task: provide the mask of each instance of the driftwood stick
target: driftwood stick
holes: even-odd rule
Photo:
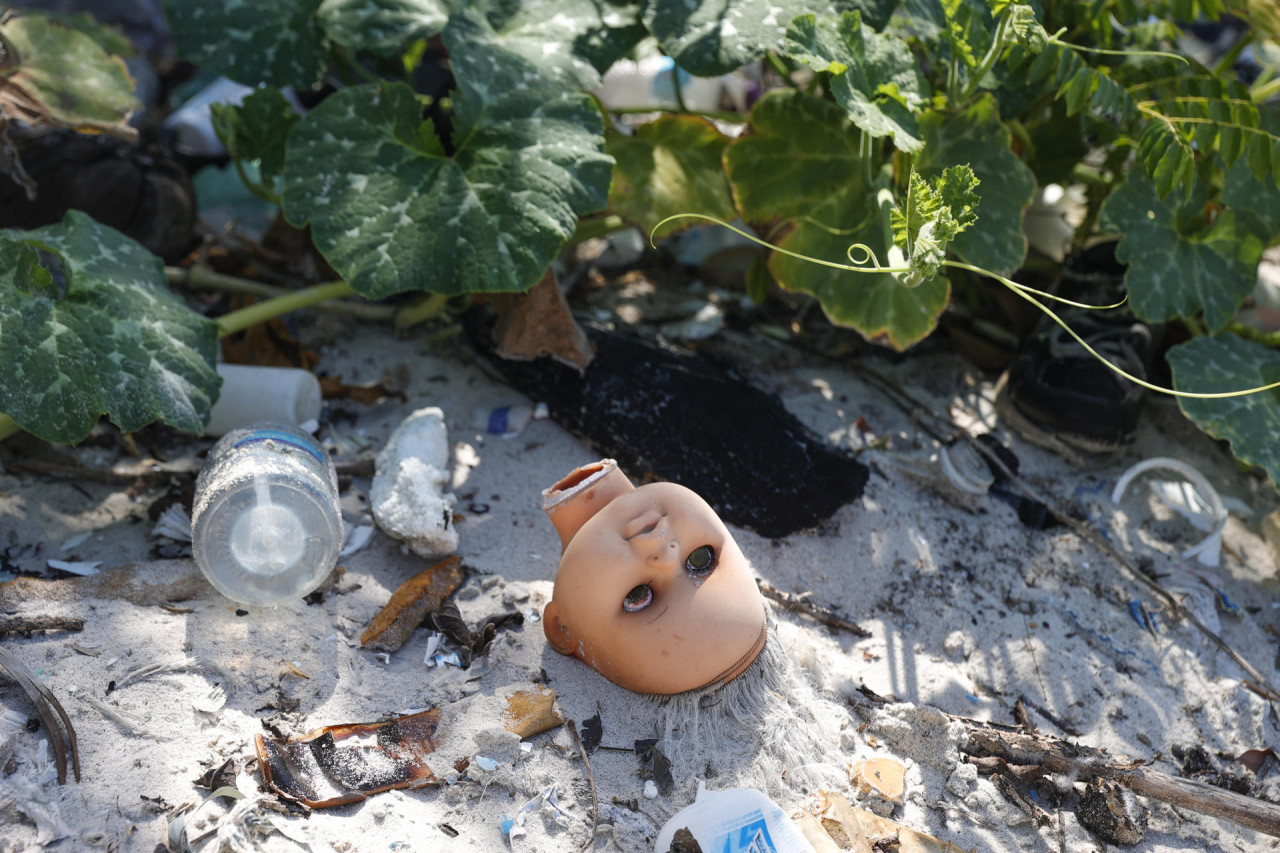
[[[787,611],[803,613],[830,627],[847,631],[859,637],[871,637],[871,633],[860,626],[839,616],[827,608],[809,602],[799,597],[776,588],[764,580],[757,580],[761,595],[778,603]]]
[[[47,615],[43,616],[10,616],[0,617],[0,636],[19,634],[28,636],[35,632],[50,631],[81,631],[84,627],[84,620],[79,618]]]
[[[960,717],[950,716],[964,724],[969,738],[964,751],[983,756],[996,756],[1014,765],[1038,765],[1050,772],[1086,777],[1100,777],[1119,782],[1139,794],[1170,804],[1229,821],[1274,837],[1280,837],[1280,805],[1239,794],[1198,781],[1182,778],[1152,769],[1140,762],[1114,758],[1099,750],[1066,742],[1050,736],[994,728],[986,724]]]

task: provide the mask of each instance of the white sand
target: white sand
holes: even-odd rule
[[[1082,744],[1155,761],[1155,768],[1177,773],[1172,749],[1201,745],[1214,757],[1277,744],[1277,727],[1261,698],[1241,686],[1243,672],[1192,628],[1163,616],[1154,636],[1130,618],[1129,601],[1151,598],[1112,562],[1063,528],[1041,533],[1020,526],[1011,507],[992,499],[975,499],[963,510],[901,475],[887,458],[931,445],[906,416],[848,370],[815,360],[753,377],[819,433],[854,449],[891,436],[891,449],[862,454],[874,468],[865,496],[817,528],[776,541],[734,530],[759,575],[781,590],[811,593],[874,634],[861,640],[791,614],[778,617],[795,659],[842,704],[859,684],[908,704],[853,712],[844,752],[848,761],[880,753],[908,762],[908,799],[892,815],[909,826],[981,851],[1059,850],[1056,825],[1041,829],[960,759],[958,729],[934,710],[1006,723],[1020,695],[1075,728]],[[17,757],[0,770],[0,850],[38,849],[36,826],[11,799],[33,812],[40,796],[56,805],[64,838],[51,849],[152,850],[164,841],[168,810],[205,797],[192,780],[229,756],[242,760],[241,791],[259,797],[253,740],[266,719],[291,734],[330,724],[370,721],[544,676],[566,717],[579,721],[601,713],[605,746],[625,746],[652,733],[652,706],[548,648],[536,621],[498,635],[486,675],[468,683],[458,671],[425,667],[426,628],[387,659],[358,647],[359,635],[398,584],[429,563],[379,532],[367,547],[344,560],[346,572],[321,603],[237,615],[236,607],[195,578],[188,614],[104,596],[19,602],[17,612],[82,616],[86,629],[3,641],[61,699],[79,735],[83,780],[59,788],[27,764],[44,735],[20,728],[33,709],[17,685],[0,681],[0,739]],[[407,366],[407,403],[343,404],[359,417],[337,429],[378,449],[402,417],[423,406],[441,406],[450,427],[461,555],[471,574],[457,601],[469,623],[512,608],[536,615],[550,594],[558,552],[557,536],[539,508],[539,490],[597,455],[550,421],[534,421],[512,440],[475,434],[473,410],[522,400],[448,347],[390,339],[383,328],[357,327],[350,337],[322,348],[322,367],[355,384]],[[488,746],[500,766],[442,788],[392,792],[302,818],[266,812],[279,828],[240,850],[577,850],[587,842],[592,796],[567,727],[533,738],[530,753]],[[1243,615],[1220,615],[1222,635],[1275,683],[1276,559],[1258,533],[1259,521],[1278,504],[1270,485],[1240,472],[1226,452],[1186,423],[1172,403],[1158,400],[1148,407],[1139,441],[1119,465],[1087,475],[1012,437],[1028,480],[1063,502],[1082,492],[1123,551],[1147,555],[1157,571],[1176,565],[1175,547],[1195,538],[1186,523],[1136,488],[1118,509],[1103,496],[1126,464],[1151,455],[1179,456],[1197,466],[1222,493],[1247,503],[1255,515],[1228,522],[1220,576]],[[0,478],[0,537],[12,564],[31,571],[50,559],[102,560],[104,570],[150,560],[148,491],[135,502],[121,488],[4,474]],[[692,780],[680,779],[672,796],[646,799],[635,755],[602,749],[591,756],[604,825],[593,849],[651,850],[657,828],[678,808]],[[988,382],[950,355],[918,355],[898,365],[877,365],[922,399],[978,430],[995,429]],[[1150,825],[1135,851],[1270,850],[1274,841],[1226,822],[1149,802]],[[134,666],[186,657],[200,666],[107,690]],[[553,784],[560,811],[541,805],[526,812],[523,837],[504,839],[501,820]],[[138,569],[157,582],[194,577],[190,561],[166,561]],[[1095,843],[1070,812],[1063,814],[1066,850],[1093,850]],[[204,807],[193,821],[193,836],[215,826],[226,801]],[[358,478],[343,502],[355,522],[368,480]],[[132,729],[104,718],[86,696],[138,721]],[[1068,735],[1035,710],[1031,717],[1047,734]],[[61,543],[86,529],[94,535],[64,552]],[[87,448],[85,460],[101,466],[118,461]],[[495,719],[475,719],[475,734],[496,727]],[[860,415],[873,432],[853,429]],[[803,805],[800,791],[782,805]]]

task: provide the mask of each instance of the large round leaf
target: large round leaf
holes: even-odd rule
[[[0,363],[6,367],[0,379],[0,409],[27,431],[47,441],[73,443],[83,440],[104,413],[124,431],[133,431],[159,418],[182,430],[201,431],[220,383],[214,368],[217,344],[216,325],[190,310],[168,290],[161,261],[133,240],[77,211],[70,211],[62,223],[28,231],[0,231]]]
[[[445,4],[437,0],[322,0],[317,13],[319,21],[325,31],[335,42],[356,49],[364,49],[384,53],[396,52],[413,39],[432,37],[444,28],[448,15]]]
[[[1261,251],[1261,240],[1248,225],[1254,218],[1246,211],[1224,211],[1207,231],[1187,236],[1179,231],[1179,193],[1162,200],[1143,170],[1132,170],[1124,183],[1110,194],[1100,212],[1099,221],[1102,227],[1124,235],[1117,249],[1117,257],[1129,265],[1124,279],[1134,314],[1150,322],[1163,322],[1179,316],[1191,318],[1203,312],[1203,320],[1211,330],[1219,330],[1229,322],[1244,299],[1254,289],[1257,262]]]
[[[721,161],[728,139],[709,122],[699,117],[684,115],[672,115],[641,125],[632,137],[614,132],[607,137],[606,149],[618,162],[609,198],[609,208],[647,232],[665,217],[683,213],[695,212],[727,220],[736,215]]]
[[[1166,356],[1178,390],[1205,393],[1216,393],[1260,387],[1280,380],[1280,352],[1229,334],[1196,338],[1171,348]],[[1223,399],[1198,399],[1178,398],[1181,408],[1203,431],[1216,438],[1228,440],[1237,459],[1264,468],[1276,486],[1280,486],[1280,395],[1274,390]]]
[[[866,183],[860,152],[860,131],[849,122],[842,107],[797,92],[776,91],[761,99],[751,113],[751,132],[733,142],[724,158],[741,216],[768,236],[775,227],[781,235],[772,241],[781,248],[809,258],[847,264],[846,247],[863,242],[884,262],[888,247],[875,202],[875,189]],[[949,297],[949,283],[942,275],[929,278],[915,288],[903,287],[891,274],[847,272],[776,252],[769,259],[769,268],[782,287],[814,294],[833,323],[854,328],[870,340],[885,342],[899,351],[930,335]]]
[[[422,107],[412,90],[401,84],[355,86],[336,93],[311,112],[290,134],[283,183],[283,213],[296,226],[310,222],[317,247],[354,288],[371,299],[416,289],[442,293],[522,291],[534,286],[576,226],[578,216],[605,206],[613,161],[603,153],[602,119],[590,100],[538,75],[533,67],[491,45],[475,27],[464,28],[455,16],[445,34],[458,84],[453,155],[447,156],[431,122],[420,119]]]
[[[673,57],[677,65],[696,76],[711,76],[728,73],[758,59],[771,49],[780,48],[786,28],[798,16],[812,13],[821,15],[856,9],[862,13],[863,19],[876,28],[884,28],[899,0],[643,0],[641,14],[645,24],[667,54]]]
[[[166,8],[180,56],[248,86],[266,85],[308,87],[318,80],[326,65],[328,45],[316,13],[321,0],[195,0],[167,0]]]
[[[26,14],[5,21],[0,27],[0,52],[6,53],[0,68],[0,115],[21,119],[31,124],[53,124],[87,132],[106,131],[126,136],[135,134],[127,124],[128,116],[141,105],[133,94],[133,82],[120,58],[109,55],[88,35],[39,15]]]
[[[819,19],[811,15],[797,18],[787,30],[787,49],[792,56],[819,71],[831,71],[829,87],[836,101],[845,108],[854,124],[873,137],[892,136],[895,147],[906,152],[916,152],[921,146],[915,115],[925,103],[928,86],[907,43],[896,36],[878,34],[862,24],[860,13],[850,12],[838,19]]]

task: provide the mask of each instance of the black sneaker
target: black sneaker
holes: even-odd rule
[[[1003,421],[1026,440],[1053,450],[1078,467],[1093,467],[1113,460],[1133,439],[1145,394],[1144,388],[1120,376],[1093,356],[1052,319],[1045,316],[997,384],[996,409]],[[1103,312],[1074,309],[1056,313],[1103,358],[1134,376],[1146,381],[1157,347],[1156,335],[1149,326],[1135,321],[1127,311],[1117,318],[1114,311]]]

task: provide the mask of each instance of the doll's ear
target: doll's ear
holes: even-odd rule
[[[553,600],[545,606],[543,614],[544,633],[548,642],[556,651],[566,655],[572,655],[577,648],[577,641],[572,631],[559,620],[557,602]]]

